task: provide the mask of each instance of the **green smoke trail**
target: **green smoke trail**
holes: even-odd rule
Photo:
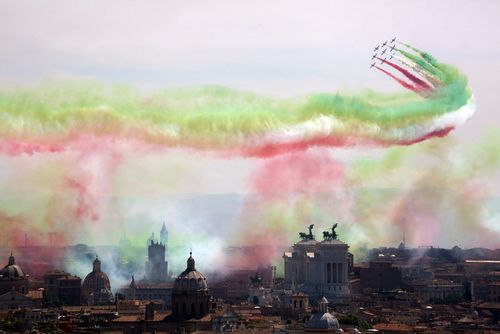
[[[350,138],[349,145],[370,142],[405,144],[424,139],[440,131],[453,129],[467,119],[474,110],[465,112],[459,108],[469,105],[472,95],[466,77],[454,67],[439,63],[431,56],[408,46],[413,52],[398,49],[401,55],[409,61],[418,65],[426,74],[437,78],[441,83],[427,99],[409,92],[386,94],[369,91],[349,95],[322,93],[291,99],[277,99],[215,86],[143,92],[124,85],[108,86],[95,82],[52,82],[32,88],[0,89],[0,138],[3,142],[0,149],[11,154],[23,153],[21,147],[16,151],[20,143],[26,144],[41,143],[63,149],[82,134],[103,137],[134,138],[148,144],[191,147],[210,150],[225,149],[240,151],[247,149],[259,149],[268,145],[301,144],[306,148],[322,140],[324,145],[345,145],[339,138]]]

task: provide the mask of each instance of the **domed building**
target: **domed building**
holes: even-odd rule
[[[96,258],[93,263],[93,270],[85,278],[83,282],[82,289],[82,298],[84,302],[88,305],[104,305],[109,304],[113,302],[113,295],[112,293],[109,279],[106,273],[101,270],[101,262],[96,255]]]
[[[29,285],[29,275],[25,274],[23,270],[15,263],[15,259],[12,253],[9,258],[8,264],[3,267],[0,271],[0,295],[8,292],[13,290],[18,292],[24,294],[28,293]]]
[[[323,296],[318,302],[318,312],[314,313],[309,320],[306,327],[306,332],[321,332],[338,333],[342,332],[338,321],[332,314],[328,312],[328,300]]]
[[[196,270],[195,265],[195,261],[192,256],[191,251],[187,263],[187,268],[175,280],[172,293],[172,314],[179,317],[186,318],[201,318],[208,314],[209,310],[209,292],[207,280],[203,274]]]

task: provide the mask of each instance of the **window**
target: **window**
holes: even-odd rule
[[[331,283],[331,263],[327,263],[326,272],[327,283]]]

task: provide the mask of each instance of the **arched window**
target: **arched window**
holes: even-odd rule
[[[200,303],[199,308],[199,314],[203,314],[204,313],[203,310],[203,303]]]
[[[186,305],[184,302],[182,305],[182,315],[185,315],[186,313]]]
[[[195,305],[193,302],[191,305],[191,314],[195,314]]]

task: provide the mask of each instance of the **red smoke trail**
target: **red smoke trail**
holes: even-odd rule
[[[314,220],[313,211],[318,210],[322,211],[337,210],[341,205],[341,200],[334,200],[339,192],[343,192],[343,182],[345,178],[345,171],[343,166],[321,150],[294,152],[263,161],[252,175],[250,182],[253,193],[246,202],[243,211],[238,243],[248,249],[259,249],[245,254],[232,254],[228,260],[229,264],[237,264],[255,268],[269,262],[278,263],[284,249],[292,244],[298,233]]]
[[[443,83],[432,75],[427,72],[419,65],[413,62],[408,60],[401,57],[396,57],[396,59],[403,63],[405,65],[409,67],[422,76],[433,86],[433,90],[434,88],[443,86]]]
[[[87,184],[92,180],[85,180],[81,181],[76,179],[69,178],[65,181],[69,188],[76,192],[77,198],[76,197],[77,202],[73,212],[74,217],[78,220],[89,218],[93,221],[98,221],[99,217],[98,213],[95,211],[96,205],[94,199],[90,194],[88,188],[85,184]]]
[[[22,154],[26,154],[31,155],[37,153],[55,153],[63,151],[63,147],[57,145],[41,143],[33,142],[26,142],[19,140],[10,140],[0,139],[0,153],[11,156],[16,156]]]
[[[410,140],[403,141],[399,141],[398,144],[403,145],[412,145],[426,140],[435,137],[444,137],[448,135],[451,131],[455,129],[456,128],[452,126],[441,129],[433,131],[426,134],[420,137],[415,138]]]
[[[294,193],[309,193],[307,194],[329,192],[338,187],[344,178],[345,173],[343,166],[322,152],[296,152],[277,157],[267,161],[252,175],[252,189],[261,196],[276,198],[276,196],[282,198]]]
[[[391,73],[377,66],[374,67],[376,68],[389,76],[395,80],[399,83],[404,87],[418,94],[420,94],[420,90],[412,85],[399,78],[398,78]]]
[[[400,72],[417,85],[426,90],[432,90],[432,87],[430,86],[424,81],[420,79],[405,69],[391,62],[377,57],[377,59],[378,59],[399,71]]]
[[[342,136],[337,135],[333,136],[328,136],[311,139],[305,139],[288,142],[276,143],[266,143],[262,145],[257,145],[248,147],[244,147],[237,153],[244,156],[260,158],[269,158],[283,154],[304,151],[312,147],[338,147],[353,146],[358,143],[354,139],[347,136]]]

